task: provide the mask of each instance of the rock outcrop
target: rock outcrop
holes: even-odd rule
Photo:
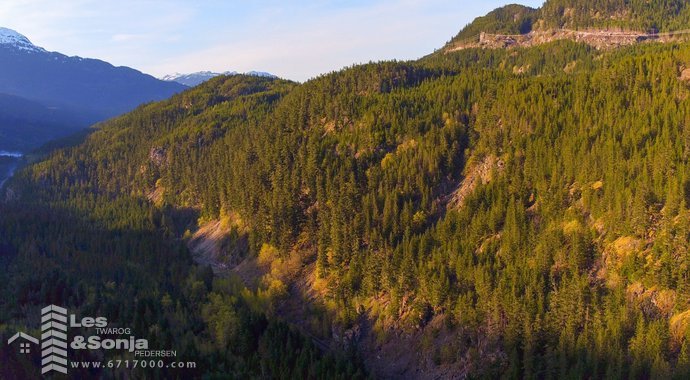
[[[571,40],[585,43],[601,50],[610,49],[647,42],[669,42],[687,39],[690,34],[690,30],[665,33],[652,33],[633,31],[587,30],[555,29],[557,30],[537,30],[524,34],[513,35],[481,33],[476,40],[457,43],[446,48],[445,53],[471,48],[499,49],[503,48],[530,47],[560,40]]]

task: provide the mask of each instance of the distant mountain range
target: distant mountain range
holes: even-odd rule
[[[0,28],[0,101],[0,149],[11,150],[24,150],[41,145],[49,140],[84,128],[96,122],[127,112],[146,102],[162,100],[187,88],[181,84],[160,80],[127,67],[117,67],[100,60],[71,57],[36,46],[26,37],[12,29]]]
[[[167,75],[159,79],[166,81],[175,82],[185,85],[185,86],[194,87],[212,78],[223,75],[240,75],[241,73],[234,71],[228,71],[220,73],[219,72],[203,71],[186,74],[178,73]],[[243,74],[245,75],[270,78],[277,78],[277,76],[266,72],[255,71],[251,71]]]

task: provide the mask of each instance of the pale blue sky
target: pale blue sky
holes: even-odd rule
[[[1,0],[0,5],[0,26],[11,28],[25,35],[37,45],[70,55],[102,59],[117,65],[126,65],[157,76],[175,72],[212,71],[268,71],[283,77],[300,81],[356,63],[392,59],[415,59],[438,49],[472,19],[509,2],[498,0],[338,0],[288,1],[266,0],[251,1],[219,0],[130,0],[107,1],[101,0]],[[538,7],[543,0],[522,0],[521,4]]]

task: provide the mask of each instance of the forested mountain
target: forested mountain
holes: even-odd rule
[[[645,30],[670,31],[687,29],[690,21],[690,7],[687,1],[681,0],[549,0],[543,5],[540,18],[547,27],[559,27],[582,28],[592,27],[619,28],[630,30]]]
[[[9,284],[0,298],[0,336],[28,322],[27,309],[49,303],[116,318],[164,346],[177,346],[183,356],[200,361],[199,370],[181,374],[161,371],[160,377],[352,378],[366,376],[396,378],[687,378],[690,374],[690,77],[690,43],[648,44],[603,51],[574,41],[559,41],[523,49],[472,49],[434,54],[415,62],[385,62],[352,67],[299,84],[279,79],[244,76],[218,77],[161,103],[150,104],[105,123],[80,144],[54,152],[20,172],[1,196],[0,251],[10,270],[0,273],[0,281]],[[27,371],[11,352],[0,350],[15,373]],[[511,24],[496,27],[508,30],[521,24],[499,12],[496,17]],[[550,0],[544,10],[562,3]],[[644,2],[660,12],[667,8]]]
[[[647,33],[668,32],[687,30],[690,24],[690,4],[683,0],[548,0],[539,10],[515,4],[496,9],[485,16],[476,19],[460,31],[448,44],[450,46],[478,39],[481,33],[515,35],[528,33],[532,31],[546,33],[562,30],[605,31],[634,31]]]
[[[516,4],[512,4],[497,9],[484,16],[478,18],[464,28],[451,40],[450,44],[462,41],[477,39],[482,32],[487,33],[505,34],[509,35],[524,34],[531,31],[534,23],[537,19],[540,12],[532,8]]]

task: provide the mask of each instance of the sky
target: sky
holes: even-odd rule
[[[284,78],[301,81],[354,64],[393,59],[403,60],[420,58],[441,47],[473,19],[512,1],[508,0],[324,0],[301,1],[291,0],[120,0],[114,1],[92,0],[1,0],[0,5],[0,26],[13,29],[25,35],[36,45],[65,54],[105,60],[117,66],[129,66],[158,77],[177,72],[186,73],[206,70],[215,71],[266,71]],[[524,5],[539,7],[544,0],[512,0]]]

